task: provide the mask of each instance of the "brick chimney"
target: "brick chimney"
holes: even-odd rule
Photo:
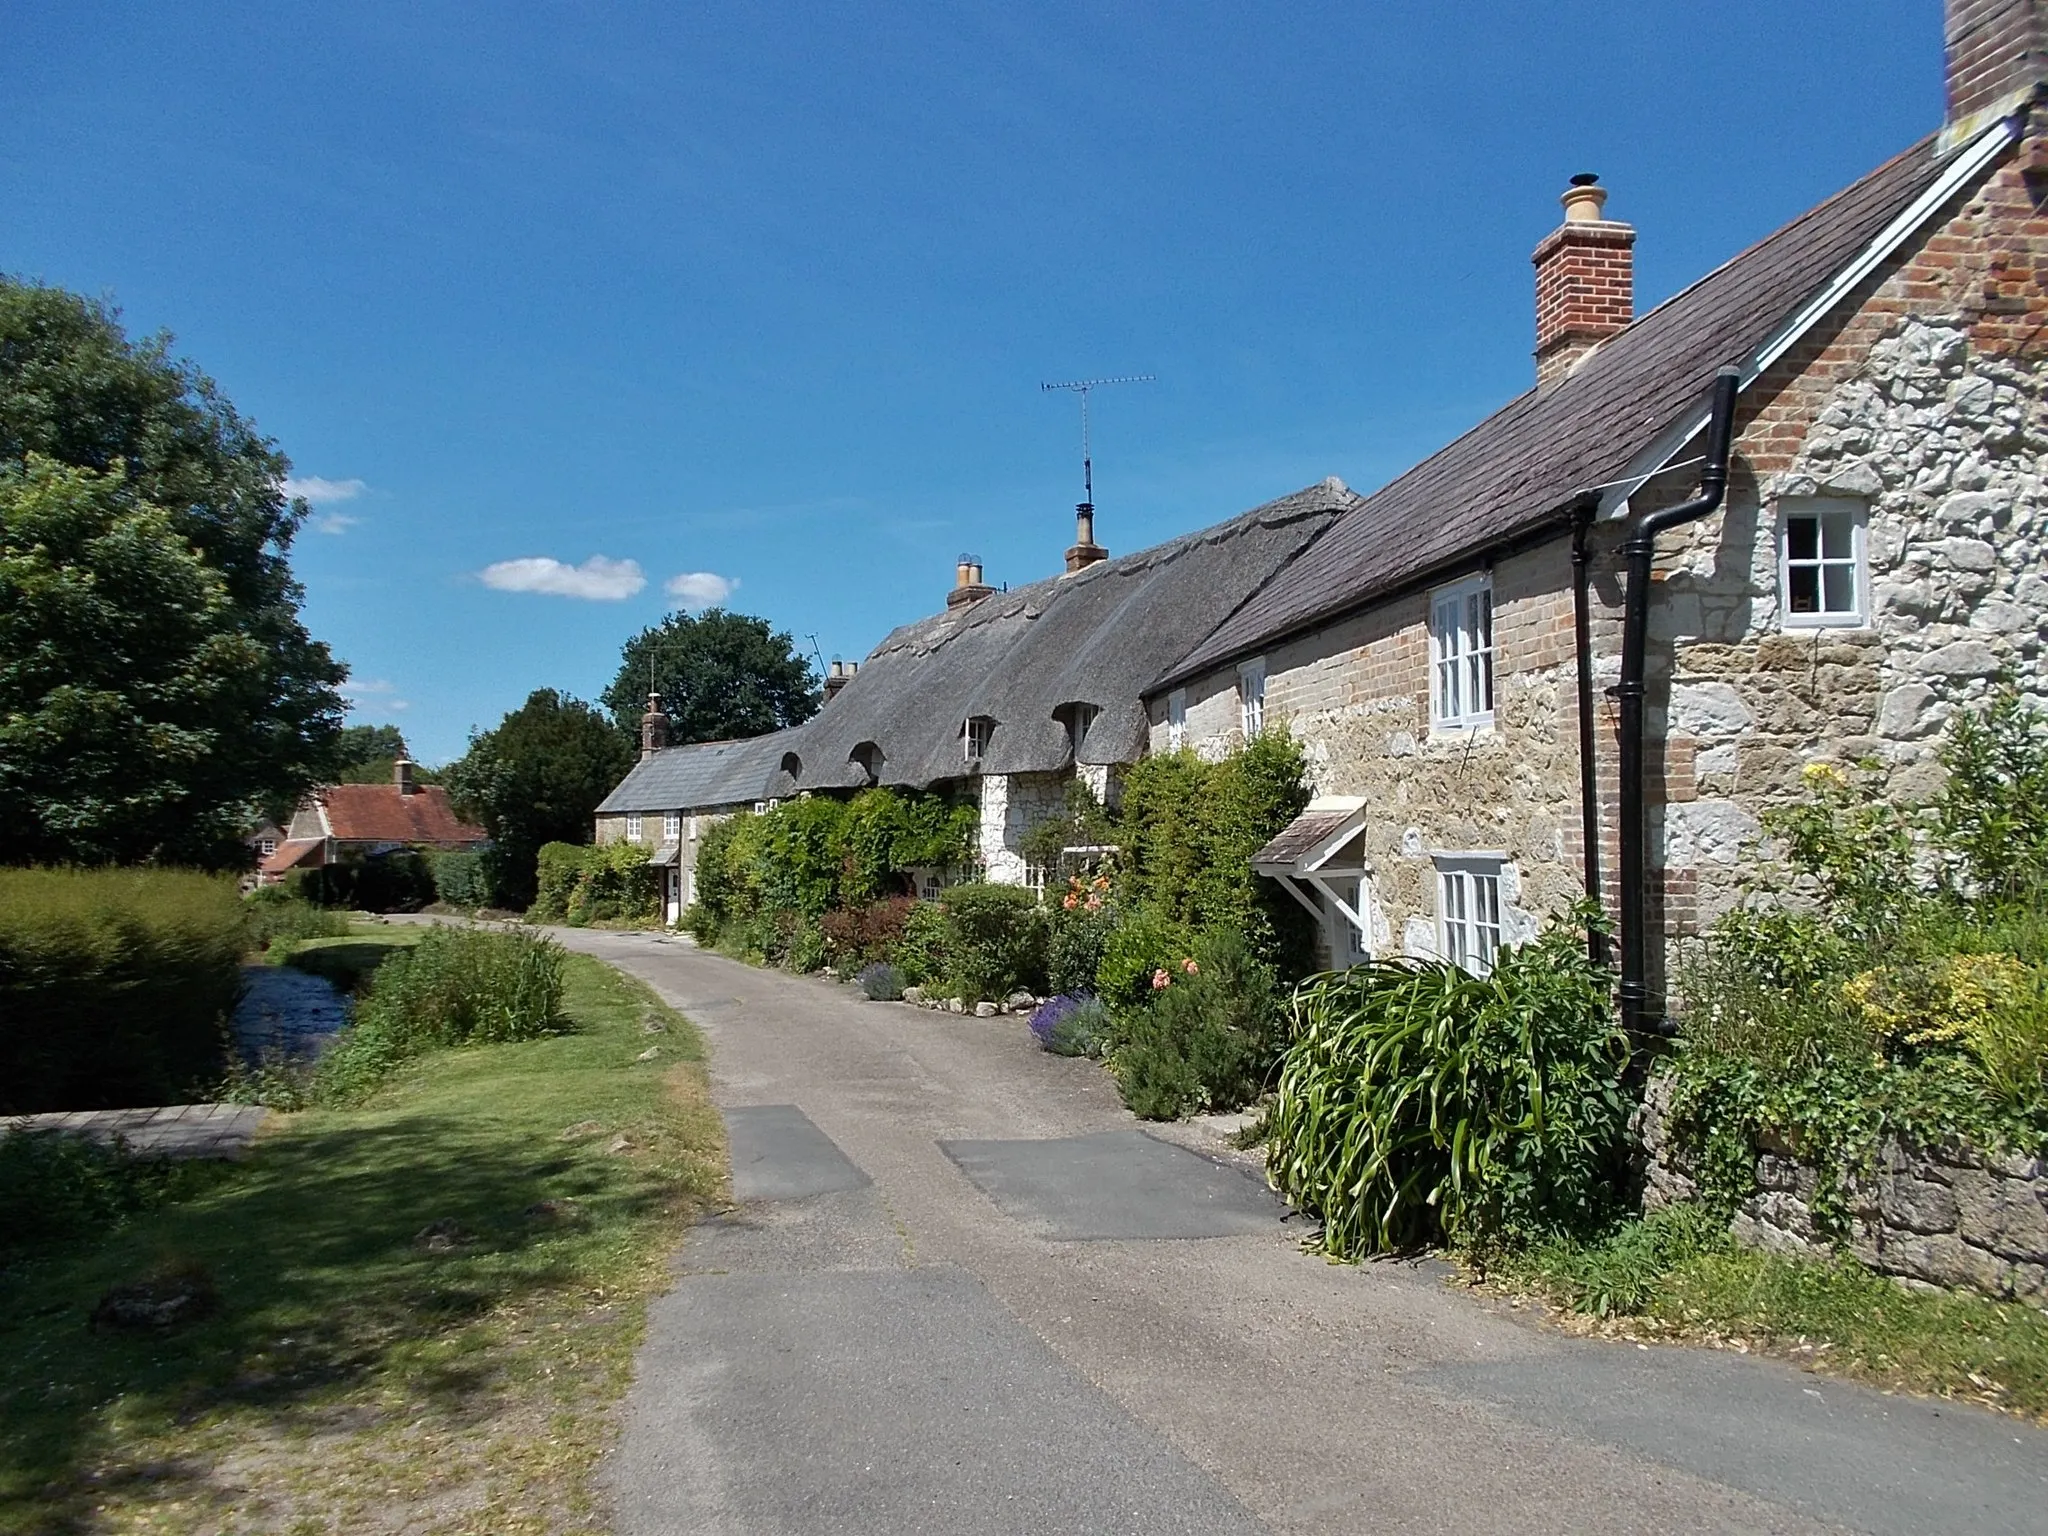
[[[1096,543],[1094,536],[1094,508],[1091,502],[1081,502],[1076,506],[1076,543],[1065,552],[1065,569],[1067,574],[1072,574],[1110,557],[1107,549]]]
[[[662,708],[660,695],[656,692],[649,692],[647,708],[641,720],[641,745],[640,760],[644,761],[668,746],[669,720]]]
[[[950,609],[967,605],[993,594],[995,589],[983,582],[983,570],[980,561],[972,555],[963,553],[957,562],[955,587],[947,594],[946,607]]]
[[[1565,377],[1599,344],[1633,320],[1633,226],[1604,219],[1602,211],[1607,195],[1593,174],[1575,175],[1563,196],[1564,222],[1540,243],[1531,257],[1536,270],[1537,345],[1535,351],[1539,386],[1547,386]]]
[[[1971,137],[1997,117],[2008,115],[2048,76],[2048,18],[2044,18],[2044,0],[1947,0],[1945,22],[1947,109],[1942,149],[1952,148]]]
[[[393,774],[395,787],[401,796],[410,796],[416,793],[418,787],[414,775],[414,764],[408,759],[401,757],[395,760]]]
[[[824,702],[828,704],[853,678],[859,669],[859,663],[834,658],[830,663],[824,683]]]

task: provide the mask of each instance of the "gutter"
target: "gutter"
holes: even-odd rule
[[[1715,512],[1725,500],[1734,411],[1741,373],[1733,366],[1722,368],[1715,378],[1707,422],[1708,440],[1698,495],[1687,501],[1644,516],[1636,523],[1623,548],[1626,571],[1619,699],[1619,892],[1621,953],[1620,1010],[1622,1027],[1631,1033],[1674,1034],[1668,1018],[1647,1018],[1646,952],[1647,838],[1644,792],[1644,707],[1648,612],[1656,536],[1661,532]],[[1582,648],[1582,669],[1591,664]]]

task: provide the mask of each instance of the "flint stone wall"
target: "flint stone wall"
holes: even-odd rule
[[[1912,1288],[1966,1289],[2002,1299],[2021,1299],[2048,1310],[2048,1167],[2040,1158],[1915,1150],[1893,1137],[1882,1143],[1876,1170],[1847,1191],[1849,1218],[1845,1250],[1864,1266]],[[1759,1149],[1755,1170],[1759,1191],[1744,1201],[1730,1227],[1733,1238],[1745,1247],[1794,1255],[1830,1255],[1837,1245],[1816,1231],[1812,1208],[1819,1175],[1780,1147]],[[1682,1152],[1672,1144],[1668,1126],[1672,1079],[1658,1076],[1649,1083],[1638,1122],[1650,1161],[1644,1197],[1645,1212],[1698,1196],[1699,1190]]]

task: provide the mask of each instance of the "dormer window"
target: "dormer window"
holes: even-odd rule
[[[878,783],[883,757],[877,742],[867,741],[856,745],[849,754],[849,763],[857,769],[866,783],[871,786]]]
[[[996,723],[992,717],[977,716],[966,719],[963,728],[963,743],[965,760],[971,763],[979,762],[986,754],[989,748]]]
[[[1099,713],[1098,706],[1083,702],[1072,702],[1061,706],[1054,711],[1055,716],[1066,728],[1069,744],[1069,758],[1078,761],[1088,733]]]

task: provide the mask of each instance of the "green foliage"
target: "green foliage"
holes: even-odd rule
[[[1118,913],[1110,879],[1104,875],[1073,875],[1058,903],[1049,909],[1048,990],[1055,995],[1094,994],[1097,978],[1108,942],[1117,927]]]
[[[348,1025],[318,1062],[313,1081],[314,1099],[327,1104],[358,1104],[400,1064],[428,1052],[458,1046],[535,1039],[567,1029],[562,1012],[565,952],[548,939],[526,931],[503,932],[436,925],[411,948],[392,954],[372,975]]]
[[[1758,1148],[1788,1149],[1820,1174],[1813,1208],[1823,1231],[1846,1232],[1848,1192],[1893,1135],[1921,1148],[2048,1149],[2048,928],[2040,903],[2048,810],[2036,797],[2048,782],[2048,726],[2009,689],[1980,713],[1958,715],[1940,754],[1950,778],[1934,806],[1917,812],[1892,807],[1862,773],[1810,766],[1805,800],[1772,814],[1766,825],[1784,840],[1789,873],[1812,905],[1800,913],[1752,902],[1723,918],[1678,967],[1685,1038],[1666,1068],[1674,1077],[1672,1129],[1677,1153],[1695,1169],[1708,1206],[1725,1216],[1753,1192]]]
[[[1105,809],[1086,782],[1076,777],[1066,784],[1061,812],[1038,825],[1023,839],[1018,849],[1028,863],[1053,874],[1061,871],[1065,850],[1071,847],[1097,848],[1115,845],[1120,834],[1116,818]]]
[[[930,989],[944,984],[948,978],[950,937],[947,913],[939,902],[917,901],[906,915],[902,938],[892,957],[908,983]]]
[[[1501,951],[1491,975],[1481,978],[1440,962],[1375,961],[1305,982],[1295,997],[1296,1043],[1287,1051],[1271,1121],[1269,1171],[1281,1192],[1323,1223],[1320,1246],[1338,1258],[1404,1249],[1442,1237],[1482,1251],[1599,1230],[1611,1221],[1620,1199],[1631,1100],[1622,1087],[1629,1046],[1612,1019],[1608,974],[1585,957],[1583,912],[1575,912],[1534,942]]]
[[[268,950],[273,944],[344,935],[349,931],[349,920],[345,913],[329,909],[299,898],[283,886],[263,886],[249,893],[242,899],[248,945],[251,949]]]
[[[907,793],[877,787],[857,794],[845,807],[835,851],[840,863],[840,880],[836,899],[841,906],[856,907],[901,890],[903,874],[918,868],[959,868],[967,863],[979,819],[973,804],[935,794]]]
[[[910,915],[916,903],[908,896],[887,898],[862,907],[839,909],[825,914],[820,923],[827,945],[829,961],[844,971],[855,971],[889,959],[900,947]]]
[[[1045,984],[1046,925],[1034,894],[1019,887],[974,882],[946,889],[939,904],[945,915],[946,981],[966,1001],[998,1000],[1017,990],[1042,991]]]
[[[322,906],[377,913],[417,911],[435,900],[436,890],[428,855],[416,849],[400,848],[368,856],[349,853],[333,862],[293,873],[288,887],[297,898]]]
[[[240,963],[247,941],[245,910],[231,877],[165,870],[0,870],[0,1114],[183,1102],[196,1086],[217,1079],[223,1066],[225,1021],[240,991]]]
[[[1193,1112],[1234,1108],[1251,1100],[1263,1089],[1284,1045],[1275,975],[1237,932],[1221,928],[1201,937],[1191,954],[1151,976],[1149,1003],[1116,1014],[1110,1063],[1126,1105],[1142,1118],[1165,1120]]]
[[[1105,937],[1093,989],[1114,1014],[1138,1011],[1150,1002],[1155,974],[1170,972],[1194,950],[1194,937],[1185,925],[1164,918],[1156,909],[1139,908]]]
[[[191,364],[171,359],[167,335],[131,344],[109,306],[57,289],[0,278],[0,862],[175,862],[236,869],[247,861],[240,835],[259,808],[275,816],[332,769],[345,671],[303,628],[287,553],[308,509],[283,494],[288,463]]]
[[[540,848],[549,842],[588,843],[593,835],[595,808],[632,767],[635,752],[593,707],[551,689],[539,689],[491,731],[472,735],[465,756],[447,769],[445,777],[457,809],[484,827],[494,841],[487,857],[493,905],[521,911],[537,898],[537,864]]]
[[[1596,1239],[1555,1238],[1526,1251],[1506,1256],[1501,1268],[1511,1277],[1538,1287],[1556,1301],[1574,1311],[1600,1317],[1634,1315],[1646,1311],[1663,1292],[1673,1271],[1702,1255],[1730,1249],[1726,1216],[1698,1204],[1683,1203],[1662,1208],[1638,1220],[1629,1220]]]
[[[647,863],[647,850],[636,843],[617,842],[588,845],[549,843],[538,850],[536,898],[527,915],[532,922],[560,922],[579,927],[607,923],[646,924],[659,922],[662,914],[662,872]]]
[[[699,615],[677,612],[627,641],[616,677],[600,698],[625,741],[637,742],[652,678],[669,720],[669,741],[679,744],[756,736],[804,722],[817,712],[821,699],[818,680],[787,632],[776,631],[763,619],[712,607]]]
[[[203,1187],[215,1177],[215,1170],[130,1155],[124,1147],[55,1131],[0,1132],[0,1266],[53,1242],[111,1230],[131,1217]]]
[[[1151,756],[1134,765],[1124,779],[1116,840],[1123,852],[1123,884],[1119,894],[1130,907],[1149,908],[1166,921],[1197,930],[1229,928],[1239,932],[1285,977],[1298,977],[1313,964],[1314,934],[1305,914],[1271,882],[1252,872],[1251,856],[1298,815],[1310,799],[1301,747],[1286,731],[1265,732],[1221,760],[1207,763],[1189,751]]]
[[[491,890],[487,857],[483,853],[471,851],[435,851],[427,854],[436,900],[452,906],[472,911],[490,904]]]
[[[336,740],[335,761],[344,772],[374,763],[389,764],[400,758],[410,758],[410,753],[400,728],[390,724],[357,724],[343,727]],[[367,780],[345,779],[341,782],[371,782]]]

